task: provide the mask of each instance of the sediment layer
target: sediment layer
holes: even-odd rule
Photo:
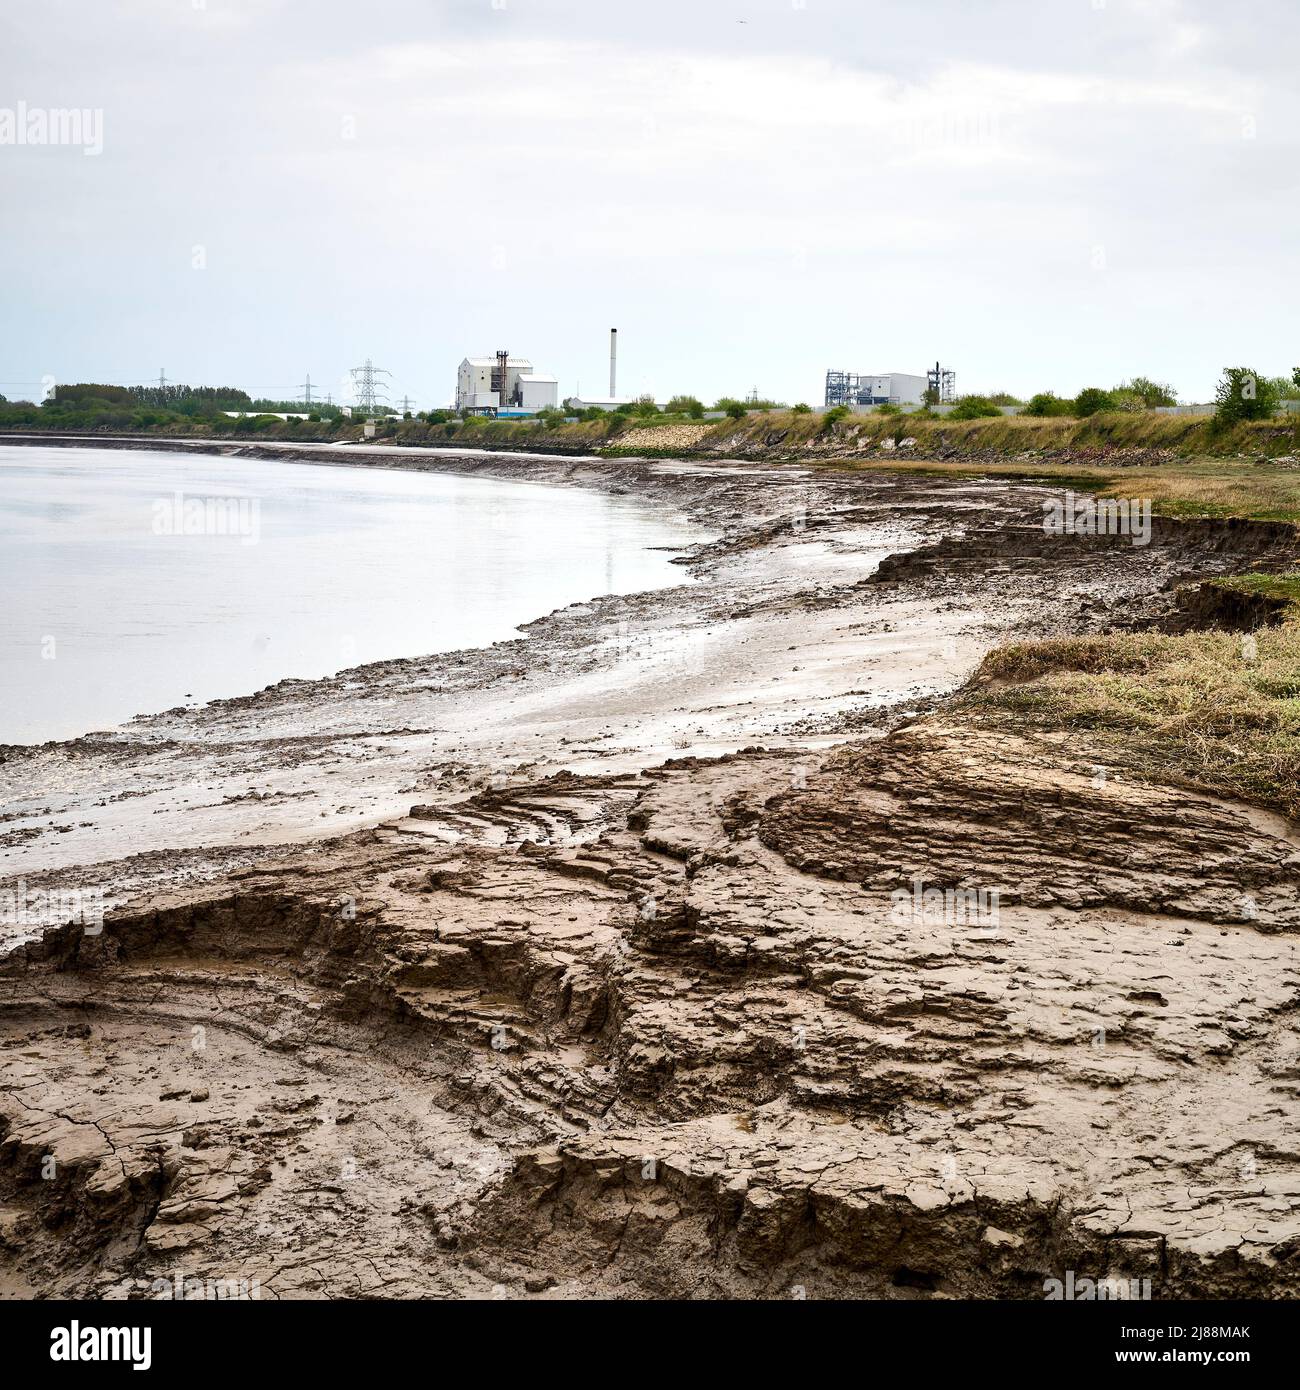
[[[462,815],[535,830],[539,817],[599,831],[485,847],[384,830],[117,914],[97,937],[70,925],[14,951],[3,964],[0,1198],[10,1292],[139,1296],[172,1274],[256,1282],[262,1296],[516,1294],[651,1296],[1040,1296],[1051,1277],[1152,1278],[1159,1296],[1294,1296],[1300,1289],[1300,1164],[1293,1017],[1300,995],[1300,842],[1287,824],[1245,808],[1105,776],[1056,740],[977,739],[960,727],[930,720],[820,761],[756,751],[620,779],[562,778],[464,806]]]

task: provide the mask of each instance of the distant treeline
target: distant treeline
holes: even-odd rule
[[[196,387],[181,384],[124,386],[102,383],[78,383],[56,385],[54,392],[55,404],[82,407],[92,404],[135,406],[149,406],[175,411],[182,414],[197,414],[206,410],[249,409],[253,403],[248,394],[239,388],[202,386]]]

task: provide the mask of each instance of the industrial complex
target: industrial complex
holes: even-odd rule
[[[558,405],[558,381],[556,377],[535,371],[530,359],[512,356],[505,350],[498,350],[494,355],[463,358],[458,370],[454,408],[461,412],[493,415],[499,417],[526,416]],[[608,397],[570,398],[565,403],[576,408],[596,407],[610,410],[627,402],[616,396],[617,374],[617,329],[610,329],[609,392]]]
[[[531,359],[511,355],[506,349],[490,355],[466,356],[458,367],[454,406],[458,412],[502,417],[527,416],[560,406],[557,377],[535,370]],[[956,401],[955,372],[938,361],[924,373],[861,373],[834,369],[826,371],[824,407],[872,408],[880,406],[913,407],[947,405]],[[576,411],[593,407],[611,411],[630,402],[617,394],[618,329],[609,330],[609,390],[606,396],[576,394],[565,399],[563,405]]]
[[[558,382],[557,377],[534,371],[532,362],[526,358],[512,356],[502,349],[492,356],[466,357],[461,363],[458,370],[455,402],[457,410],[469,413],[491,413],[499,416],[526,415],[557,406]]]
[[[897,373],[865,374],[836,370],[826,371],[825,406],[858,406],[944,404],[951,403],[956,399],[955,372],[937,363],[924,374]]]

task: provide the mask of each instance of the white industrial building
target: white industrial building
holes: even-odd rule
[[[923,403],[929,380],[925,374],[890,373],[875,375],[828,371],[826,383],[825,405],[919,405]]]
[[[534,371],[530,360],[499,352],[492,356],[466,357],[458,369],[455,408],[461,411],[529,414],[558,404],[558,382],[556,377]]]

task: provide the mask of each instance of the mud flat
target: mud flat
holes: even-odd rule
[[[229,1280],[260,1297],[510,1297],[812,1296],[1041,1298],[1048,1278],[1151,1279],[1154,1296],[1294,1296],[1300,1289],[1299,1061],[1291,1024],[1300,996],[1300,840],[1287,820],[1235,802],[1135,781],[1081,738],[971,726],[947,700],[994,643],[1169,620],[1175,583],[1297,557],[1290,527],[1156,524],[1151,545],[1043,536],[1041,489],[734,463],[370,455],[379,465],[455,469],[660,495],[702,528],[682,588],[571,606],[493,648],[369,667],[140,720],[120,731],[3,755],[0,891],[99,889],[113,905],[103,925],[14,923],[0,965],[0,1289],[10,1296],[149,1297],[157,1279]]]

